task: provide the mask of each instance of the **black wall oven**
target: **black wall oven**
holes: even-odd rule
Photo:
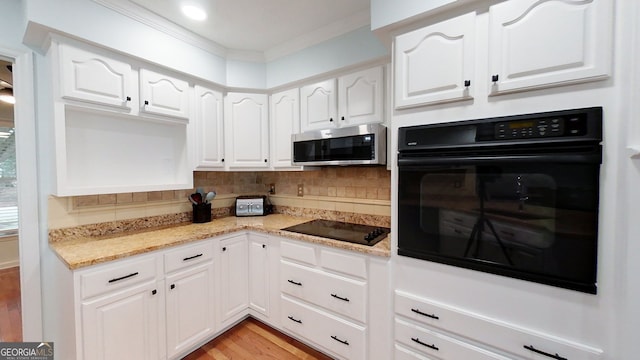
[[[428,260],[596,294],[598,208],[602,129],[602,107],[572,110],[399,128],[398,231],[398,255]]]

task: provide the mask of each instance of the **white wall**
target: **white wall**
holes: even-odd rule
[[[425,13],[448,6],[465,0],[371,0],[371,29],[375,30],[402,22],[409,19],[413,19]]]
[[[370,31],[367,26],[356,30],[344,35],[307,48],[295,53],[267,63],[267,88],[272,88],[302,79],[315,76],[345,67],[387,56],[389,51]]]

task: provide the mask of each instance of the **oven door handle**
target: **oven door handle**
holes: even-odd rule
[[[601,164],[602,158],[600,153],[589,152],[587,153],[566,153],[544,154],[518,155],[486,155],[480,156],[476,155],[442,156],[404,157],[399,154],[398,163],[398,167],[428,165],[463,165],[488,164],[497,162],[540,163],[544,162],[553,163],[582,163]]]

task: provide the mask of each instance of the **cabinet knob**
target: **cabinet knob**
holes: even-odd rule
[[[171,290],[175,289],[175,284],[171,284],[170,287]]]
[[[264,162],[267,163],[269,161],[266,159],[264,159]]]
[[[149,103],[146,99],[144,102],[144,105],[149,105]]]
[[[226,251],[226,247],[224,247],[223,246],[222,251]]]
[[[333,122],[333,118],[330,118],[329,121],[332,122]]]
[[[155,289],[154,290],[153,289],[151,293],[153,294],[151,295],[156,295],[157,294],[157,290]]]
[[[469,80],[465,80],[464,82],[464,86],[467,87],[469,87],[471,85],[471,81]]]
[[[341,120],[344,121],[345,119],[344,115],[343,117],[342,115]]]
[[[126,99],[127,102],[131,101],[131,97],[129,96],[127,96]]]
[[[221,158],[221,162],[224,162],[225,161],[224,157],[222,160]]]
[[[499,76],[497,73],[496,75],[492,75],[492,82],[497,82],[499,80]]]
[[[266,248],[266,244],[262,244],[262,248]]]

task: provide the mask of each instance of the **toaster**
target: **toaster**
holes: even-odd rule
[[[270,213],[271,207],[268,203],[266,196],[262,195],[247,195],[243,196],[236,197],[235,210],[235,215],[240,217],[241,216],[262,216],[266,215]]]

